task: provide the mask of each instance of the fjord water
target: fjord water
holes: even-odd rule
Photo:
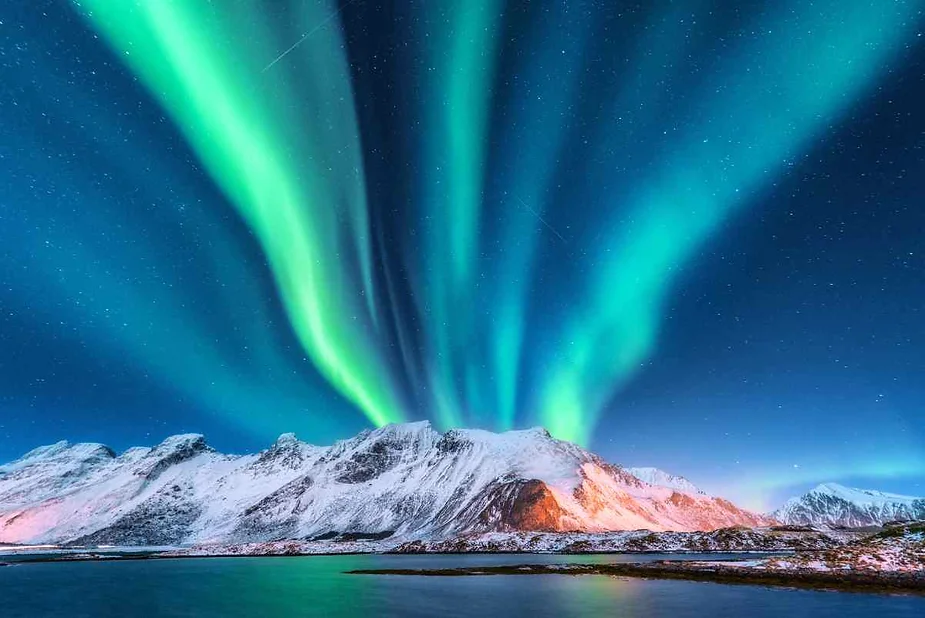
[[[694,582],[565,575],[444,577],[349,575],[344,571],[365,568],[442,568],[494,564],[635,561],[668,557],[663,555],[536,556],[486,555],[396,556],[339,556],[224,558],[41,563],[20,562],[0,570],[0,614],[6,618],[46,616],[91,617],[125,616],[218,617],[255,616],[519,616],[609,616],[657,618],[714,617],[826,616],[883,618],[925,616],[925,598],[780,589]]]

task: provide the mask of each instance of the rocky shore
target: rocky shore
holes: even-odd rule
[[[355,539],[353,535],[322,540],[285,540],[239,544],[205,544],[174,550],[161,555],[165,557],[208,556],[308,555],[358,553],[426,554],[433,553],[551,553],[574,554],[611,553],[693,553],[805,552],[837,548],[858,538],[858,534],[815,530],[810,528],[774,527],[753,529],[736,527],[719,529],[711,532],[655,532],[644,530],[603,533],[534,533],[518,532],[463,535],[447,539]]]
[[[742,561],[660,561],[644,563],[609,564],[571,564],[495,566],[429,570],[397,569],[359,570],[350,572],[356,574],[417,575],[426,576],[525,575],[550,574],[587,575],[594,574],[615,576],[709,581],[719,583],[765,585],[851,591],[925,593],[925,523],[920,522],[894,526],[872,535],[833,547],[793,553],[786,556],[771,556]]]

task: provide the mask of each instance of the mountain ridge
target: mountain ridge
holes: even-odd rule
[[[836,527],[853,527],[880,526],[892,521],[925,519],[925,498],[890,493],[866,489],[850,488],[834,482],[820,484],[802,495],[791,498],[769,515],[785,524]]]
[[[342,534],[393,535],[403,538],[445,538],[460,534],[511,531],[590,532],[636,529],[692,531],[773,523],[771,518],[741,509],[725,499],[648,483],[573,443],[557,440],[541,427],[498,434],[478,429],[456,429],[440,434],[427,421],[384,426],[326,446],[310,445],[287,433],[257,454],[227,455],[214,451],[200,434],[173,435],[154,447],[132,447],[119,455],[100,443],[60,443],[36,449],[0,468],[0,541],[143,545],[306,539]]]
[[[652,485],[668,487],[691,493],[706,495],[706,492],[695,485],[683,476],[675,475],[655,467],[626,467],[625,470],[634,476]]]

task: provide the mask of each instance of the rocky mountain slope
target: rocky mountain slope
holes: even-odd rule
[[[571,443],[554,439],[542,428],[498,434],[477,430],[455,430],[440,434],[424,422],[387,426],[326,447],[307,445],[288,433],[260,454],[239,456],[219,454],[199,435],[172,436],[154,448],[133,448],[119,455],[103,445],[61,443],[36,449],[0,469],[0,542],[143,545],[250,542],[290,539],[358,538],[431,539],[477,533],[522,531],[709,530],[735,525],[756,526],[771,523],[769,518],[743,510],[723,499],[681,489],[650,484]]]
[[[825,483],[801,496],[790,499],[771,516],[786,524],[803,525],[860,527],[869,526],[881,526],[887,522],[925,519],[925,498],[920,498],[893,494],[870,490],[848,488],[834,483]]]

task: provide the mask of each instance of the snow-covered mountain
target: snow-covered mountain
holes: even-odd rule
[[[870,490],[848,488],[835,483],[824,483],[801,496],[792,498],[771,515],[776,519],[786,524],[859,527],[883,524],[890,521],[925,519],[925,499]]]
[[[651,485],[666,487],[679,490],[687,493],[707,495],[687,479],[681,476],[674,475],[654,467],[628,467],[623,469],[627,472]]]
[[[199,434],[172,436],[154,448],[133,448],[119,455],[103,445],[61,443],[36,449],[0,469],[0,542],[26,543],[49,542],[137,545],[366,537],[445,538],[464,533],[500,531],[601,531],[635,529],[694,531],[737,525],[753,526],[771,523],[769,518],[740,509],[728,501],[693,491],[651,484],[573,444],[554,439],[543,428],[497,434],[479,430],[454,430],[441,434],[424,422],[387,426],[326,447],[311,446],[286,433],[270,448],[256,455],[232,456],[213,451]]]

